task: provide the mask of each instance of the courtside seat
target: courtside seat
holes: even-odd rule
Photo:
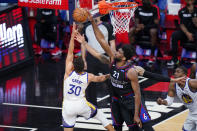
[[[137,55],[142,56],[151,56],[151,47],[150,36],[148,35],[142,35],[138,41],[138,43],[136,47],[136,51]],[[154,56],[158,56],[157,55],[158,50],[156,49],[154,53]]]

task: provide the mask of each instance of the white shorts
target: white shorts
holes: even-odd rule
[[[92,104],[84,99],[83,100],[73,101],[64,100],[63,105],[62,113],[63,121],[63,127],[67,128],[71,128],[74,127],[78,115],[85,117],[87,119],[91,118],[95,116],[97,112],[97,107]]]
[[[193,115],[189,112],[188,116],[184,123],[183,130],[184,131],[197,131],[197,115]]]

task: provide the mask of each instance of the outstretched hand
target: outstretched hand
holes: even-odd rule
[[[167,105],[167,101],[161,98],[158,98],[157,100],[157,104],[160,105]]]
[[[74,39],[80,43],[83,44],[85,44],[85,41],[84,34],[82,35],[78,32],[77,32]]]

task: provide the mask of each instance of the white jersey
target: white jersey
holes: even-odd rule
[[[88,85],[88,73],[86,72],[82,74],[79,74],[74,71],[72,71],[72,72],[64,81],[64,100],[79,100],[84,99],[85,93],[85,91]]]
[[[190,90],[189,83],[190,78],[187,78],[185,83],[185,87],[183,89],[176,83],[175,87],[176,89],[176,93],[178,97],[184,104],[189,110],[191,114],[196,114],[197,116],[197,92],[194,92]]]
[[[62,120],[63,127],[68,128],[73,128],[76,122],[76,120],[78,116],[82,116],[86,118],[87,119],[94,117],[98,120],[100,120],[104,127],[108,125],[109,125],[109,121],[105,118],[107,117],[100,111],[96,109],[98,108],[92,104],[85,99],[85,91],[88,85],[88,73],[86,72],[82,74],[79,74],[74,71],[64,80],[64,99],[62,108],[62,112],[63,122]]]

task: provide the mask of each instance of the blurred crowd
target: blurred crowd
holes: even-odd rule
[[[105,35],[114,51],[122,45],[125,44],[133,44],[136,48],[136,58],[141,59],[147,59],[149,63],[154,63],[156,59],[161,58],[165,59],[170,61],[166,65],[174,65],[179,63],[181,59],[185,57],[191,62],[195,62],[196,54],[197,28],[197,8],[196,6],[197,2],[194,0],[133,0],[139,4],[139,5],[130,21],[130,28],[128,33],[118,34],[112,34],[113,28],[111,24],[109,15],[101,16],[97,17],[96,20],[98,25],[100,24],[104,26],[100,28],[106,27],[102,33]],[[34,51],[36,55],[41,55],[46,52],[51,54],[53,56],[57,56],[67,52],[68,45],[72,28],[72,22],[69,21],[68,11],[62,10],[43,9],[27,8],[29,21],[35,21],[30,24],[30,29],[33,41],[33,45]],[[78,27],[81,33],[85,34],[86,39],[91,46],[96,49],[100,53],[106,53],[94,44],[95,40],[92,40],[91,36],[88,36],[89,34],[85,32],[90,24],[87,22],[85,23],[78,23]],[[86,55],[84,50],[82,46],[76,42],[75,47],[76,45],[75,52],[83,55],[84,61]]]

